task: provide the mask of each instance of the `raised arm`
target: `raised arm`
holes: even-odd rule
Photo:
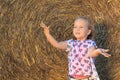
[[[100,55],[101,54],[106,57],[110,57],[111,55],[106,52],[110,51],[107,49],[103,49],[101,48],[95,49],[95,47],[93,46],[89,48],[88,51],[88,55],[92,57],[96,57]]]
[[[40,26],[44,29],[44,33],[47,39],[51,44],[52,45],[57,48],[59,49],[63,49],[66,50],[67,48],[67,42],[63,41],[62,42],[58,42],[50,33],[49,30],[49,25],[48,27],[42,22],[41,21]]]

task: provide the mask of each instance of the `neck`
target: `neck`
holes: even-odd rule
[[[77,38],[78,41],[84,41],[88,38]]]

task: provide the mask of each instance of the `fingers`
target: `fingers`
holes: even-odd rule
[[[50,27],[51,26],[46,27],[49,29]]]
[[[47,27],[43,22],[42,20],[40,23],[40,27],[44,28],[43,29],[47,28]]]
[[[101,52],[104,53],[109,51],[109,49],[100,49]]]
[[[107,53],[102,53],[102,55],[104,55],[106,57],[110,57],[111,55]]]
[[[110,57],[111,55],[107,53],[109,50],[110,49],[100,49],[102,55],[104,55],[106,57]]]
[[[47,27],[43,22],[42,20],[40,23],[40,27],[44,29],[44,33],[47,34],[49,34],[49,28],[50,26]]]
[[[47,26],[43,23],[43,20],[40,24],[41,27],[44,28]]]
[[[104,49],[103,48],[104,52],[108,52],[110,50],[108,49]]]

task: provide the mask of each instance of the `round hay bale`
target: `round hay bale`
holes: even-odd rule
[[[45,37],[43,33],[43,31],[39,26],[39,21],[43,21],[48,25],[50,26],[50,31],[53,36],[59,41],[68,39],[72,38],[72,32],[73,22],[76,17],[80,15],[85,16],[86,16],[91,19],[95,29],[94,35],[96,36],[94,38],[99,48],[100,47],[105,48],[109,48],[111,52],[109,52],[112,56],[108,59],[104,58],[103,56],[99,56],[96,61],[96,66],[101,79],[102,80],[118,80],[120,79],[119,74],[120,76],[120,49],[119,51],[120,45],[119,46],[120,40],[120,21],[119,23],[120,17],[120,1],[118,0],[99,0],[101,1],[95,0],[63,0],[65,1],[57,0],[1,0],[0,3],[0,20],[1,18],[0,25],[1,23],[0,30],[0,79],[3,80],[67,80],[68,70],[67,63],[68,65],[67,58],[67,53],[63,51],[56,49],[49,44]]]

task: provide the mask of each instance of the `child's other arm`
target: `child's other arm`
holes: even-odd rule
[[[59,42],[51,35],[49,31],[49,27],[48,27],[42,22],[41,21],[40,25],[44,30],[45,35],[47,39],[51,44],[52,45],[57,48],[61,49],[65,49],[63,50],[67,49],[67,42],[63,41],[61,42]]]
[[[52,45],[55,47],[59,49],[65,49],[63,50],[67,49],[67,43],[65,41],[59,42],[50,34],[45,34],[47,39],[51,44]]]
[[[95,49],[95,47],[93,46],[89,48],[88,51],[88,55],[92,57],[96,57],[100,55],[101,54],[106,57],[110,57],[111,55],[106,52],[110,51],[107,49],[103,49],[101,48]]]

